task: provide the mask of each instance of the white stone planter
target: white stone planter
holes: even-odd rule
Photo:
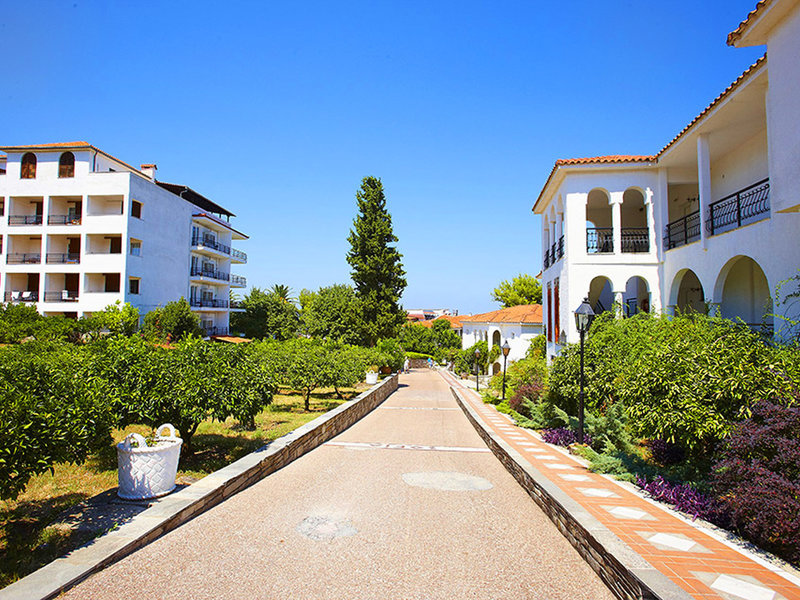
[[[372,385],[377,383],[378,379],[378,373],[373,371],[367,371],[366,374],[366,383]]]
[[[144,437],[136,433],[131,433],[117,445],[118,461],[118,479],[119,485],[118,494],[121,498],[135,500],[152,498],[166,495],[174,489],[182,439],[176,436],[174,427],[170,424],[164,424],[156,429],[156,444],[148,447]],[[168,428],[169,435],[162,437],[159,432],[165,428]]]

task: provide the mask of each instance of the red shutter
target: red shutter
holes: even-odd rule
[[[560,337],[560,303],[559,286],[558,279],[554,285],[554,323],[553,327],[554,335],[554,341],[558,344]]]

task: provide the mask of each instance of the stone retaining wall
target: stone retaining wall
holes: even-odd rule
[[[451,391],[457,402],[478,433],[495,455],[541,508],[616,596],[623,600],[674,600],[692,598],[688,594],[659,572],[534,467],[511,447],[485,427],[471,406],[460,396],[460,392],[451,386]]]
[[[362,418],[386,399],[398,386],[398,375],[394,374],[353,399],[344,403],[310,422],[185,488],[161,499],[119,528],[52,562],[0,591],[0,600],[20,599],[42,600],[54,597],[94,573],[124,557],[258,481],[334,437]]]

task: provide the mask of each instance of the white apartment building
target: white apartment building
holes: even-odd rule
[[[762,0],[727,40],[736,47],[767,44],[767,54],[750,67],[658,153],[651,156],[611,156],[557,160],[532,210],[542,218],[543,265],[542,278],[548,357],[554,356],[564,344],[579,340],[572,313],[587,295],[596,312],[616,307],[620,312],[693,310],[705,311],[778,331],[784,321],[771,315],[797,316],[797,306],[773,306],[772,298],[779,283],[796,274],[800,265],[800,70],[800,2],[796,0]]]
[[[462,349],[466,349],[481,341],[486,341],[490,347],[495,346],[501,347],[508,342],[510,350],[506,361],[506,366],[525,357],[532,340],[543,333],[542,305],[537,304],[514,306],[485,313],[460,317],[462,328]],[[490,374],[496,374],[502,372],[504,363],[502,353],[490,366]]]
[[[5,302],[30,302],[44,315],[86,316],[120,300],[138,308],[141,315],[184,296],[200,318],[208,336],[228,333],[230,288],[245,288],[247,280],[231,273],[231,265],[247,263],[247,255],[231,247],[232,242],[248,238],[229,224],[233,214],[187,187],[155,180],[156,165],[142,165],[139,170],[85,142],[0,147],[7,155],[0,158],[0,237],[2,256],[0,263],[0,284]]]

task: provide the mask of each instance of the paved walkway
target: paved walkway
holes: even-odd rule
[[[524,456],[535,467],[648,562],[696,598],[735,600],[800,600],[800,578],[795,574],[782,570],[753,554],[741,551],[717,534],[677,515],[660,504],[646,499],[609,477],[590,472],[564,449],[544,443],[530,431],[513,425],[509,418],[482,402],[473,389],[469,389],[448,374],[443,374],[444,379],[467,392],[462,393],[491,430]]]
[[[608,589],[487,448],[454,401],[447,383],[436,373],[422,369],[400,377],[401,388],[372,413],[329,442],[68,591],[64,598],[333,598],[398,599],[519,598],[611,600]]]

